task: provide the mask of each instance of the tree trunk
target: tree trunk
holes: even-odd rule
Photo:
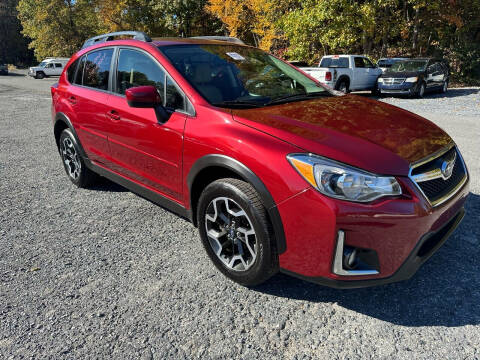
[[[412,42],[412,49],[414,53],[416,52],[418,45],[418,28],[419,24],[418,21],[420,8],[416,8],[415,11],[414,24]]]

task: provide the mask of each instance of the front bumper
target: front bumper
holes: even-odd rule
[[[278,205],[284,226],[288,249],[280,257],[280,267],[282,272],[313,282],[337,288],[352,288],[379,285],[408,279],[413,276],[423,263],[438,250],[461,221],[464,215],[464,206],[468,193],[468,182],[446,203],[433,208],[408,178],[398,178],[404,188],[409,191],[408,197],[385,200],[368,205],[335,200],[325,197],[312,188]],[[339,232],[345,232],[345,245],[357,248],[373,250],[378,256],[379,271],[370,275],[344,276],[338,275],[333,272],[337,240]],[[299,212],[299,207],[305,211]]]
[[[401,84],[394,84],[388,85],[384,83],[379,82],[377,86],[378,90],[383,94],[398,94],[411,95],[415,93],[417,89],[417,83],[414,83],[404,82]]]

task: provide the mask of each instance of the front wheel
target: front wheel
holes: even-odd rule
[[[45,76],[46,75],[42,72],[37,72],[35,78],[38,79],[43,79]]]
[[[206,187],[199,200],[197,215],[199,230],[203,245],[213,263],[225,276],[242,285],[249,286],[254,286],[264,282],[278,271],[278,257],[274,241],[273,233],[268,219],[266,210],[262,204],[258,194],[250,184],[240,180],[231,178],[226,178],[215,181]]]
[[[425,89],[426,89],[425,83],[422,82],[420,85],[416,95],[417,95],[417,98],[423,98],[425,93]]]

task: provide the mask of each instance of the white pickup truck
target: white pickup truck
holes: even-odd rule
[[[33,77],[37,79],[42,79],[49,76],[60,76],[65,66],[68,62],[70,58],[47,58],[41,62],[38,66],[34,67],[30,67],[28,75]]]
[[[330,55],[322,57],[318,67],[300,67],[300,69],[319,81],[337,90],[347,93],[351,91],[370,90],[376,93],[376,86],[378,77],[382,74],[382,70],[374,65],[367,57],[358,55]]]

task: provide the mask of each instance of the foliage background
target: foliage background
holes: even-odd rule
[[[341,53],[356,53],[369,55],[373,60],[385,56],[435,56],[448,58],[453,73],[459,79],[468,83],[480,84],[480,0],[240,0],[0,0],[0,61],[17,62],[31,62],[31,53],[26,48],[27,44],[38,60],[48,56],[69,56],[79,49],[86,38],[109,31],[126,30],[143,30],[153,37],[209,35],[227,35],[236,36],[248,43],[274,53],[286,59],[300,59],[315,64],[324,54]]]

